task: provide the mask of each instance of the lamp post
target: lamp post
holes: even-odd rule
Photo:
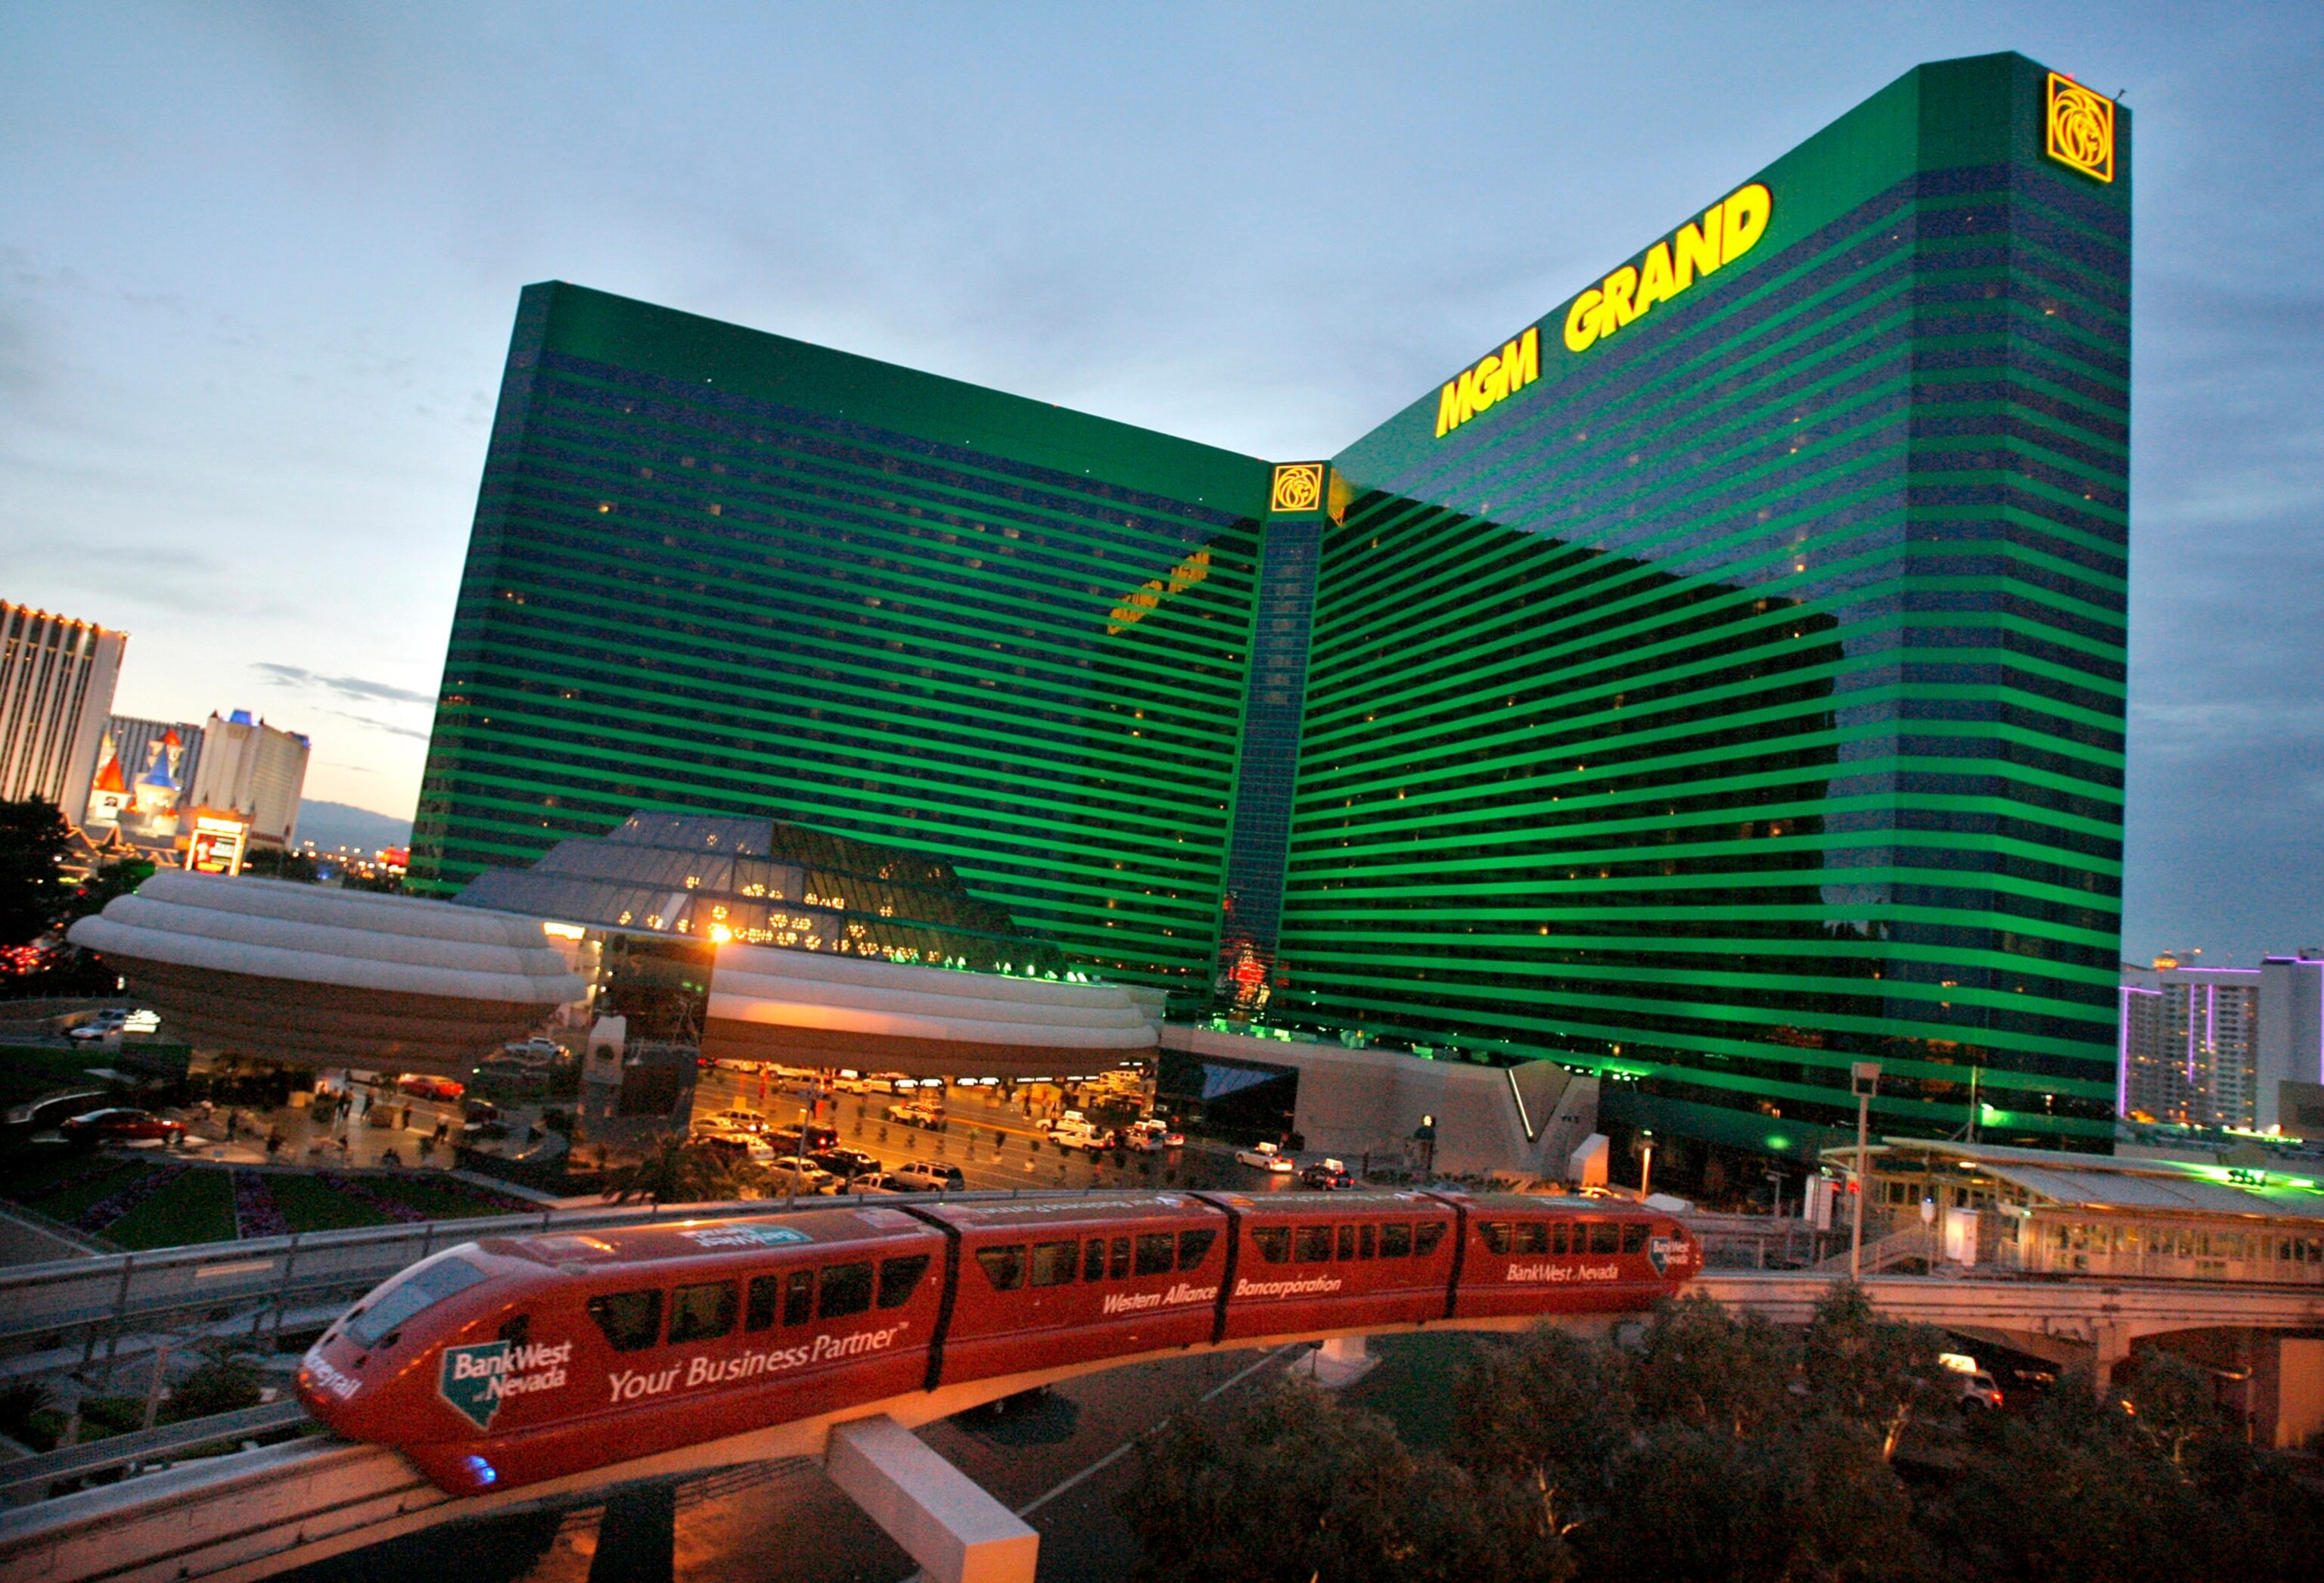
[[[1650,1194],[1651,1170],[1654,1153],[1654,1136],[1650,1129],[1643,1129],[1640,1135],[1640,1146],[1642,1161],[1641,1181],[1639,1191],[1639,1201],[1643,1204]]]
[[[1850,1254],[1850,1282],[1860,1282],[1864,1207],[1866,1193],[1865,1177],[1868,1162],[1868,1105],[1876,1090],[1881,1069],[1877,1062],[1860,1061],[1851,1064],[1851,1088],[1858,1102],[1858,1141],[1856,1153]]]

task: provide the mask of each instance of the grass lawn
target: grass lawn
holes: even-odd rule
[[[1455,1386],[1462,1371],[1484,1346],[1492,1345],[1487,1338],[1462,1333],[1423,1333],[1369,1338],[1368,1349],[1381,1360],[1370,1375],[1343,1393],[1347,1403],[1390,1419],[1406,1446],[1415,1450],[1444,1449],[1451,1433]]]
[[[86,1209],[134,1182],[153,1169],[138,1161],[115,1161],[71,1151],[59,1150],[14,1158],[0,1173],[0,1193],[52,1219],[70,1224]],[[76,1185],[65,1185],[69,1179],[97,1170],[97,1175]]]
[[[54,1090],[82,1088],[103,1088],[104,1083],[88,1077],[86,1069],[106,1065],[105,1056],[99,1051],[77,1050],[51,1050],[15,1046],[0,1046],[0,1108],[29,1102]]]
[[[364,1179],[365,1188],[374,1195],[412,1207],[431,1217],[446,1219],[522,1213],[538,1208],[528,1201],[493,1193],[460,1180],[431,1171],[396,1177],[370,1176]]]
[[[288,1172],[267,1172],[263,1178],[270,1194],[293,1233],[387,1225],[389,1217],[372,1207],[337,1191],[312,1176]]]
[[[102,1232],[103,1236],[123,1248],[140,1250],[234,1239],[237,1236],[229,1172],[220,1168],[197,1168],[186,1171],[169,1187],[143,1202]]]

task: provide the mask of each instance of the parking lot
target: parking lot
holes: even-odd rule
[[[1289,1190],[1293,1178],[1239,1164],[1229,1149],[1194,1143],[1185,1147],[1145,1153],[1108,1151],[1098,1160],[1083,1149],[1059,1150],[1042,1125],[1052,1112],[1065,1108],[1063,1094],[1049,1086],[1019,1088],[1013,1097],[997,1086],[919,1091],[941,1096],[945,1125],[940,1132],[885,1119],[889,1107],[910,1102],[903,1094],[837,1092],[823,1102],[814,1120],[836,1129],[840,1146],[871,1153],[885,1170],[908,1161],[936,1162],[959,1168],[966,1189],[1211,1187],[1252,1191]],[[758,1114],[776,1129],[796,1127],[813,1107],[804,1087],[771,1073],[761,1076],[713,1068],[699,1073],[692,1113],[696,1128],[710,1125],[718,1113],[738,1108]]]

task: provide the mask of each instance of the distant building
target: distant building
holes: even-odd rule
[[[88,803],[127,639],[127,634],[0,600],[0,800],[43,799],[55,803],[69,819],[78,821]]]
[[[2256,1124],[2257,1053],[2262,973],[2257,968],[2212,968],[2186,965],[2166,954],[2146,968],[2125,964],[2122,981],[2121,1101],[2125,1116],[2208,1127],[2252,1127]]]
[[[82,824],[94,834],[114,829],[132,844],[147,848],[175,847],[180,832],[180,806],[198,764],[203,738],[202,727],[115,716],[108,724]]]
[[[2313,1086],[2324,1082],[2324,949],[2307,946],[2292,956],[2263,958],[2256,1059],[2255,1125],[2264,1130],[2279,1125],[2291,1132],[2308,1132],[2310,1125],[2287,1110],[2282,1084]]]
[[[293,842],[310,748],[309,738],[270,726],[242,709],[222,717],[214,713],[205,725],[197,771],[191,783],[190,805],[210,810],[232,810],[248,820],[251,845],[282,848]]]
[[[107,751],[117,759],[122,777],[133,789],[136,780],[152,767],[157,754],[168,751],[170,773],[180,790],[190,788],[197,774],[204,736],[204,726],[194,722],[171,722],[114,715],[107,724]],[[176,740],[174,751],[170,750],[165,740],[174,734]],[[100,754],[99,776],[103,779],[103,758]]]

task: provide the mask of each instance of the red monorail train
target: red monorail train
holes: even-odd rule
[[[777,1216],[496,1239],[462,1245],[413,1265],[350,1310],[304,1356],[297,1389],[312,1413],[343,1436],[394,1446],[447,1493],[521,1485],[950,1384],[1162,1350],[1407,1323],[1646,1308],[1700,1270],[1700,1246],[1670,1218],[1600,1200],[1405,1192],[1270,1197],[1163,1192],[829,1208]]]

